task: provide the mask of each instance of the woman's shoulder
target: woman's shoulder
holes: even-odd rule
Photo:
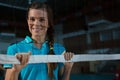
[[[15,47],[24,43],[25,43],[24,40],[20,40],[22,41],[16,41],[10,44],[9,47]]]
[[[64,47],[63,44],[56,42],[54,42],[54,47]]]
[[[32,42],[31,38],[28,36],[25,37],[25,38],[18,41],[17,40],[9,45],[11,46],[15,46],[18,45],[16,46],[20,45],[27,44]]]
[[[58,43],[54,43],[54,49],[53,49],[56,54],[62,54],[65,50],[65,48],[62,44]]]

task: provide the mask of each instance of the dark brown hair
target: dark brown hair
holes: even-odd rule
[[[53,22],[53,14],[51,9],[47,4],[47,3],[34,2],[29,6],[28,10],[28,14],[27,12],[28,15],[30,9],[45,9],[47,11],[48,19],[48,23],[49,27],[47,31],[48,43],[50,49],[49,53],[50,55],[54,55],[53,49],[54,39],[54,35]],[[47,63],[48,69],[48,74],[51,79],[54,77],[53,72],[54,68],[55,69],[57,65],[57,63]]]

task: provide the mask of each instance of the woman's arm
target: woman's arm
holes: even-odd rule
[[[64,80],[70,80],[70,76],[72,68],[74,63],[72,62],[67,62],[63,65],[65,65],[64,68]]]
[[[64,67],[61,68],[59,72],[59,79],[62,80],[70,80],[70,76],[73,64],[73,61],[72,63],[68,62],[66,63],[64,63]]]
[[[18,80],[18,78],[19,72],[18,72],[13,68],[11,69],[6,69],[6,71],[5,80]]]
[[[13,67],[11,69],[7,69],[6,71],[5,80],[18,80],[19,72],[20,72],[22,68],[26,66],[29,60],[29,57],[31,53],[30,52],[28,53],[20,53],[16,55],[16,57],[20,62],[20,64],[13,64]]]
[[[59,76],[60,80],[69,80],[70,78],[71,71],[74,63],[72,62],[65,62],[64,65],[65,66],[61,68],[59,72]],[[69,52],[65,52],[64,55],[65,60],[69,60],[73,57],[74,53]]]

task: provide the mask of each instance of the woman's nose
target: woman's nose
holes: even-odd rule
[[[41,22],[39,20],[35,20],[34,23],[34,25],[41,25]]]

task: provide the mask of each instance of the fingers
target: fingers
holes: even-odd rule
[[[28,59],[28,55],[24,54],[23,53],[21,60],[22,58],[21,63],[23,64],[27,63]]]
[[[28,63],[30,54],[32,53],[30,52],[26,53],[18,53],[16,54],[16,58],[19,60],[21,64],[25,64]]]
[[[31,54],[30,50],[27,54],[30,55],[31,55]]]
[[[71,59],[73,57],[74,53],[70,52],[67,52],[65,53],[64,54],[65,61],[66,59],[67,61]]]
[[[19,54],[17,54],[15,55],[17,59],[21,62],[21,57],[23,57]]]

